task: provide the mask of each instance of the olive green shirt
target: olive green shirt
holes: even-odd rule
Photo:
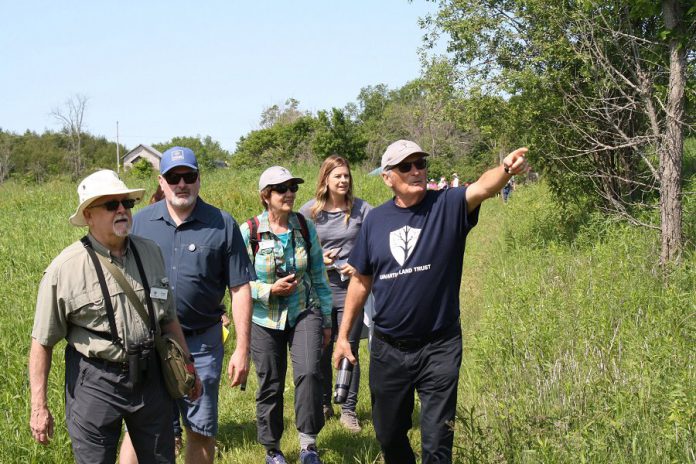
[[[88,357],[105,359],[110,361],[125,362],[126,356],[124,350],[110,340],[92,332],[111,333],[103,296],[93,262],[81,242],[77,241],[62,251],[47,268],[39,286],[32,337],[41,345],[52,347],[63,338],[79,352]],[[132,235],[128,237],[137,247],[150,288],[165,289],[166,293],[156,290],[152,299],[155,315],[161,326],[177,319],[171,292],[168,287],[161,251],[153,241]],[[126,347],[147,340],[149,336],[148,325],[129,301],[125,292],[107,269],[102,266],[115,315],[115,320],[118,333]],[[120,269],[147,311],[145,292],[132,251],[129,246],[122,258],[115,257],[90,235],[90,239],[96,252],[106,257]]]

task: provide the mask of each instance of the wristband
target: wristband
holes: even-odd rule
[[[511,175],[511,168],[509,167],[505,164],[503,164],[503,167],[506,174]]]

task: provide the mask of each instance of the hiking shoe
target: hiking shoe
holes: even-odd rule
[[[325,420],[327,421],[335,415],[332,406],[328,405],[323,405],[322,408]]]
[[[361,431],[362,429],[359,423],[358,417],[354,411],[346,410],[348,411],[342,411],[341,415],[340,420],[341,425],[349,431],[357,433]]]
[[[266,458],[266,464],[287,464],[284,455],[280,451],[272,449],[267,451]]]
[[[300,460],[301,464],[323,464],[319,457],[317,449],[314,445],[310,445],[305,449],[300,450]]]
[[[177,456],[180,454],[183,447],[183,443],[182,436],[180,435],[176,435],[174,444],[175,450],[175,456]]]

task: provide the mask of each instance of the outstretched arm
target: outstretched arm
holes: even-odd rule
[[[496,195],[512,177],[514,175],[525,173],[530,169],[525,156],[528,150],[527,148],[519,148],[506,156],[501,165],[487,171],[475,182],[470,185],[466,191],[466,199],[469,211],[476,209],[483,201]]]

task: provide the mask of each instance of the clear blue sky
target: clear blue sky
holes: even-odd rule
[[[121,142],[131,149],[139,143],[160,143],[176,136],[209,135],[232,151],[239,137],[257,128],[262,109],[291,97],[300,101],[300,108],[314,112],[355,101],[361,87],[383,83],[394,89],[421,74],[418,52],[424,32],[418,27],[418,18],[436,10],[435,4],[421,0],[394,0],[198,1],[20,1],[2,0],[0,28],[0,128],[14,132],[58,130],[60,126],[50,114],[51,110],[62,105],[71,95],[82,94],[89,98],[84,122],[88,132],[115,141],[117,119]]]

